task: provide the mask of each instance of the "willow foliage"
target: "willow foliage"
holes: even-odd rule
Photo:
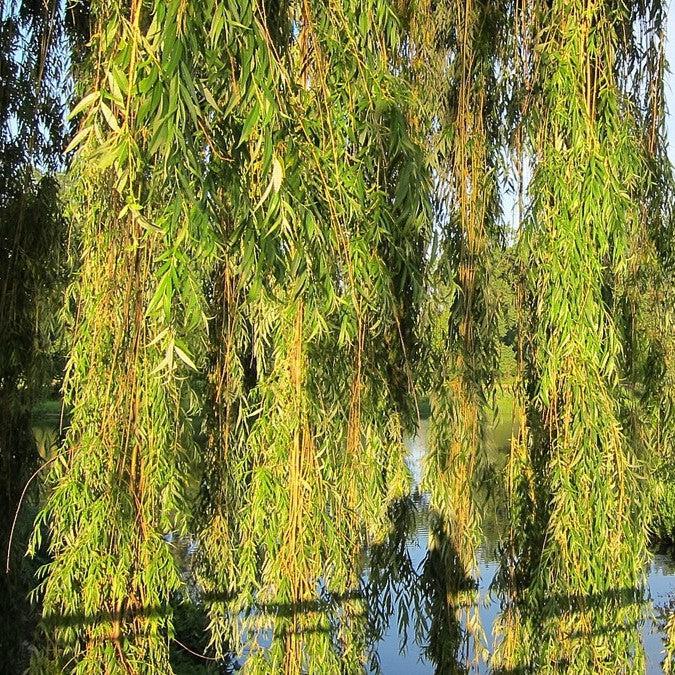
[[[632,66],[634,84],[632,93],[642,137],[642,152],[648,169],[644,189],[639,197],[645,228],[636,251],[641,263],[640,273],[636,274],[626,313],[630,317],[627,356],[632,372],[632,380],[638,383],[635,409],[631,421],[637,441],[649,455],[649,464],[656,469],[654,535],[665,540],[672,540],[673,531],[672,508],[675,501],[673,466],[673,381],[673,318],[670,298],[673,288],[673,201],[675,186],[671,164],[667,156],[666,113],[664,74],[667,67],[665,52],[665,8],[655,1],[649,16],[638,23],[635,39],[645,56],[641,60],[631,50],[627,50],[626,69]]]
[[[648,174],[634,104],[620,75],[618,51],[625,36],[619,30],[632,19],[623,6],[610,3],[560,2],[537,10],[539,33],[534,44],[532,109],[526,124],[535,169],[529,190],[531,206],[521,242],[521,346],[525,423],[512,451],[512,480],[517,518],[511,583],[527,611],[518,617],[517,609],[500,654],[504,667],[529,664],[538,669],[570,668],[574,672],[640,671],[643,666],[636,626],[640,619],[648,507],[644,449],[629,422],[635,394],[625,383],[632,375],[627,353],[631,324],[626,320],[632,285],[644,262],[639,248],[646,235],[640,204]]]
[[[221,650],[234,635],[237,610],[248,609],[242,639],[254,641],[245,667],[252,672],[331,672],[340,667],[358,673],[366,653],[340,633],[355,620],[360,556],[366,542],[385,535],[388,503],[408,488],[402,433],[413,424],[412,385],[416,312],[420,302],[428,212],[426,171],[421,150],[410,134],[405,113],[413,101],[405,83],[392,73],[399,43],[398,20],[391,6],[384,2],[327,4],[317,3],[292,4],[275,15],[254,2],[245,22],[247,42],[240,46],[242,58],[256,63],[255,77],[238,80],[239,109],[243,110],[244,177],[234,198],[233,236],[216,285],[220,305],[214,333],[212,383],[216,417],[209,447],[212,474],[205,479],[206,526],[202,536],[202,578],[208,596],[234,599],[229,607],[221,600],[212,606],[214,643]],[[326,615],[307,608],[334,604],[338,629],[336,635]],[[256,644],[262,627],[275,625],[270,649]]]
[[[422,2],[412,20],[413,58],[412,71],[418,87],[428,99],[429,133],[429,155],[434,174],[435,227],[439,250],[433,261],[429,307],[432,341],[429,357],[432,364],[429,450],[425,460],[424,488],[430,492],[430,505],[438,518],[430,537],[430,575],[437,577],[439,563],[448,569],[440,577],[448,581],[436,602],[451,603],[458,616],[465,613],[468,631],[480,652],[481,635],[474,595],[477,581],[477,552],[480,542],[480,505],[476,502],[484,476],[486,431],[494,380],[498,369],[497,312],[491,279],[493,262],[501,240],[500,205],[497,170],[499,155],[499,91],[497,70],[505,10],[501,3],[453,2],[436,3],[433,23],[426,20],[431,8]],[[456,640],[448,639],[448,653],[452,652]],[[453,663],[456,655],[451,654],[446,663]],[[441,668],[446,659],[437,659]]]
[[[206,102],[200,67],[209,7],[174,2],[146,4],[138,2],[93,3],[93,47],[88,92],[72,112],[84,118],[71,146],[79,146],[68,203],[81,262],[73,288],[72,346],[66,381],[66,401],[72,408],[72,421],[64,449],[49,478],[50,492],[41,517],[50,527],[49,549],[53,557],[42,591],[45,623],[50,640],[33,667],[40,672],[155,672],[168,669],[169,596],[181,586],[181,577],[164,536],[172,530],[185,531],[186,497],[194,454],[191,414],[196,404],[189,375],[206,344],[204,277],[215,249],[213,227],[206,217],[202,184],[211,105]]]
[[[365,538],[383,535],[387,500],[406,489],[402,433],[411,423],[410,382],[415,308],[419,301],[427,210],[424,167],[401,110],[411,96],[390,70],[398,42],[397,19],[389,4],[358,5],[153,2],[92,4],[94,24],[87,91],[73,113],[84,118],[71,146],[78,147],[70,205],[82,263],[74,287],[73,344],[66,387],[73,414],[64,452],[50,478],[50,494],[41,518],[50,525],[51,562],[43,590],[45,623],[53,642],[35,662],[36,669],[73,667],[76,672],[152,672],[169,669],[170,600],[183,584],[165,535],[187,532],[197,467],[195,412],[203,385],[191,371],[204,369],[208,342],[213,355],[211,385],[215,406],[204,483],[208,527],[200,539],[205,597],[237,596],[238,602],[223,625],[237,621],[237,610],[253,603],[278,615],[279,633],[268,652],[250,651],[248,670],[300,672],[305,662],[325,671],[340,662],[361,664],[362,650],[336,652],[328,630],[319,631],[300,610],[316,599],[318,582],[331,593],[347,594],[357,581],[356,562]],[[223,622],[218,600],[213,611],[213,641],[222,649]],[[344,624],[354,613],[346,603]]]
[[[510,527],[500,579],[506,598],[495,668],[612,673],[644,666],[637,636],[650,512],[660,498],[656,528],[667,529],[672,515],[672,176],[665,156],[663,10],[658,2],[567,0],[526,2],[349,0],[93,0],[73,3],[3,2],[2,6],[0,240],[13,243],[0,253],[1,401],[11,401],[11,439],[23,434],[38,377],[35,353],[46,350],[36,328],[37,296],[52,300],[61,277],[55,265],[62,224],[54,179],[42,177],[71,161],[63,198],[75,271],[66,297],[69,355],[64,394],[73,417],[63,446],[50,464],[32,548],[50,552],[34,597],[43,604],[43,627],[31,668],[37,673],[171,673],[175,611],[193,600],[208,613],[208,659],[246,652],[246,673],[360,673],[373,655],[367,632],[384,633],[384,610],[367,602],[380,589],[390,610],[394,585],[421,584],[402,593],[416,609],[430,614],[428,654],[441,672],[462,671],[482,644],[476,601],[486,434],[499,353],[494,271],[503,247],[501,156],[509,153],[520,174],[521,229],[515,236],[520,431],[512,446],[509,471]],[[404,497],[410,490],[404,438],[417,423],[416,378],[428,383],[433,410],[424,478],[433,524],[424,574],[418,580],[390,523],[412,524]],[[3,425],[0,452],[10,505],[25,458],[11,454]],[[63,118],[65,61],[78,90],[71,135]],[[402,561],[401,579],[383,579],[376,562],[388,554]],[[192,579],[173,545],[178,540],[195,550]]]
[[[670,674],[675,670],[675,613],[672,612],[668,618],[666,626],[666,650],[665,659],[663,664],[665,673]]]

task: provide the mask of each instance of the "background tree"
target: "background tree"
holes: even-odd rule
[[[34,566],[23,559],[30,528],[30,510],[17,519],[12,550],[8,552],[14,517],[23,487],[40,460],[31,431],[32,407],[59,375],[54,359],[62,346],[59,316],[62,302],[59,292],[64,282],[64,228],[63,206],[59,196],[59,172],[63,167],[63,140],[67,130],[64,114],[66,101],[64,56],[70,28],[59,2],[0,2],[0,407],[2,414],[0,421],[0,548],[7,557],[7,573],[0,578],[0,613],[4,629],[0,641],[0,671],[25,667],[28,653],[26,637],[37,619],[26,598],[33,585]]]

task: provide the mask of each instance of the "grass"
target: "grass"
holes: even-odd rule
[[[62,401],[58,398],[48,398],[39,402],[33,407],[32,414],[32,422],[33,426],[58,426],[61,418],[62,408]]]

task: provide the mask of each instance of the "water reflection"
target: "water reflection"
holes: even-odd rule
[[[381,675],[554,672],[580,672],[568,662],[580,663],[587,651],[589,662],[608,634],[619,635],[625,650],[606,655],[607,672],[661,672],[665,617],[675,606],[675,561],[668,551],[655,554],[650,565],[644,597],[641,589],[611,589],[590,597],[548,596],[537,604],[525,596],[519,597],[499,573],[507,554],[500,543],[506,523],[499,507],[504,497],[496,479],[490,495],[485,495],[483,525],[485,540],[479,552],[479,585],[459,565],[457,556],[424,495],[416,491],[395,503],[389,511],[390,528],[387,536],[354,561],[354,582],[347,592],[337,593],[309,579],[302,598],[295,602],[277,603],[258,602],[238,612],[245,649],[235,649],[226,659],[217,661],[209,651],[206,608],[213,602],[228,603],[232,597],[201,593],[190,573],[195,550],[190,542],[170,541],[185,570],[188,592],[173,608],[176,619],[176,640],[173,651],[173,666],[177,674],[231,674],[242,667],[247,673],[299,673],[349,675],[363,672]],[[46,617],[59,625],[105,620],[105,617],[72,617]],[[412,473],[418,477],[418,461],[423,449],[423,437],[412,445]],[[477,633],[466,623],[475,620],[486,631],[481,640],[467,639]],[[457,606],[455,591],[464,581],[466,606]],[[142,611],[160,615],[170,608],[154,607]]]
[[[532,634],[518,647],[521,654],[530,649],[527,660],[509,667],[500,667],[488,658],[479,660],[476,647],[465,640],[466,627],[446,600],[445,576],[457,572],[448,568],[453,552],[428,549],[429,530],[435,519],[423,495],[415,494],[395,504],[390,513],[392,528],[390,535],[368,552],[360,587],[349,597],[324,595],[324,606],[294,607],[295,630],[288,631],[288,612],[277,611],[267,639],[260,639],[251,657],[260,662],[246,664],[251,672],[283,672],[291,655],[298,659],[298,630],[302,635],[305,654],[301,673],[380,673],[384,675],[508,672],[572,672],[563,658],[542,663],[541,639],[546,633]],[[638,654],[619,667],[613,662],[614,672],[661,672],[660,666],[665,609],[675,602],[675,563],[670,555],[655,555],[648,577],[648,588],[655,611],[632,590],[619,590],[604,597],[590,598],[548,597],[550,617],[562,616],[576,627],[567,637],[579,651],[592,646],[599,636],[611,631],[624,633],[626,644],[644,645],[647,660],[644,664]],[[484,646],[491,656],[496,647],[495,629],[504,615],[504,599],[492,585],[500,567],[493,542],[481,549],[479,595],[481,600],[475,608],[487,633]],[[627,619],[626,609],[638,610]],[[594,604],[595,613],[589,611],[589,602]]]
[[[415,641],[402,644],[406,652],[400,655],[396,649],[396,630],[392,628],[378,645],[384,673],[556,672],[662,672],[664,626],[668,608],[675,604],[675,564],[671,555],[662,553],[655,555],[646,576],[646,588],[610,588],[582,597],[551,593],[536,600],[522,591],[528,584],[508,584],[510,555],[500,542],[505,540],[506,525],[503,511],[499,505],[505,503],[503,489],[496,480],[486,501],[485,538],[480,554],[479,604],[475,607],[486,633],[487,658],[479,660],[475,645],[471,648],[462,637],[467,628],[459,623],[449,603],[443,601],[447,565],[440,560],[452,561],[452,550],[441,557],[431,546],[427,528],[434,523],[423,498],[417,498],[418,522],[425,523],[408,542],[410,557],[416,560],[421,591],[423,617],[417,622],[426,629]],[[494,452],[495,475],[503,475],[503,458]],[[518,569],[519,561],[511,559],[512,579],[528,571]],[[423,438],[413,446],[413,462],[422,454]],[[614,645],[615,651],[608,650],[607,645]],[[463,573],[455,568],[454,575]]]
[[[500,665],[492,658],[502,637],[496,635],[500,626],[505,631],[505,611],[508,607],[504,597],[494,586],[500,567],[493,541],[481,550],[478,612],[486,634],[486,647],[490,657],[476,664],[476,653],[469,650],[462,638],[462,630],[449,606],[441,600],[445,566],[435,567],[436,559],[427,552],[429,513],[425,511],[425,501],[418,498],[415,503],[419,528],[407,542],[406,553],[411,567],[416,568],[419,590],[407,589],[408,596],[416,597],[417,625],[416,633],[407,639],[397,628],[399,617],[395,609],[381,639],[372,647],[378,651],[381,670],[385,675],[458,673],[579,672],[569,667],[566,658],[560,658],[562,650],[556,653],[556,659],[545,663],[543,644],[549,637],[543,626],[539,624],[539,632],[517,634],[521,658],[508,666]],[[664,625],[667,613],[675,606],[675,562],[670,554],[656,554],[648,571],[646,593],[644,599],[640,589],[619,589],[594,598],[548,597],[545,613],[549,621],[562,616],[572,629],[567,633],[567,646],[579,652],[573,657],[579,663],[579,655],[597,646],[599,637],[612,633],[621,633],[623,642],[634,650],[631,657],[619,662],[614,654],[607,654],[607,662],[612,664],[612,672],[662,672]]]

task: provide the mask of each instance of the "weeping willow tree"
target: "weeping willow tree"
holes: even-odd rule
[[[196,401],[191,372],[203,362],[206,345],[206,280],[216,249],[214,222],[208,218],[206,164],[213,136],[209,82],[212,73],[203,50],[213,19],[213,3],[132,2],[92,3],[92,48],[82,67],[82,98],[71,114],[82,117],[79,129],[70,146],[79,150],[72,168],[68,207],[80,262],[72,290],[71,351],[65,384],[66,400],[72,409],[72,422],[64,447],[54,463],[48,481],[49,494],[39,519],[49,525],[49,550],[52,558],[41,586],[46,644],[33,661],[35,672],[154,672],[169,670],[170,597],[183,583],[165,536],[171,532],[185,532],[189,506],[187,502],[195,455],[193,417]]]
[[[72,28],[58,2],[3,2],[0,7],[0,408],[3,414],[0,423],[0,546],[7,568],[0,580],[0,609],[3,631],[0,640],[0,671],[21,670],[27,657],[25,638],[36,618],[25,597],[33,584],[33,565],[22,560],[28,535],[30,515],[13,520],[24,484],[37,466],[38,458],[30,427],[32,407],[56,373],[53,356],[58,351],[60,298],[58,294],[63,278],[63,220],[56,172],[60,169],[65,128],[63,111],[65,99],[61,90],[64,80],[62,54],[66,39]],[[13,530],[15,545],[8,551]]]
[[[409,132],[406,111],[413,103],[406,82],[393,73],[400,39],[397,15],[388,2],[342,3],[291,3],[282,13],[253,2],[243,22],[249,28],[238,47],[245,62],[256,63],[255,79],[244,69],[237,77],[244,140],[243,171],[247,178],[232,196],[234,218],[227,257],[215,285],[221,302],[214,332],[212,381],[215,415],[207,459],[212,469],[205,482],[202,581],[211,605],[213,639],[218,652],[240,638],[251,647],[245,668],[251,672],[361,672],[366,654],[362,637],[354,644],[350,627],[364,611],[358,598],[361,553],[366,543],[383,537],[387,527],[387,505],[409,487],[402,433],[414,423],[412,384],[417,307],[420,303],[428,211],[428,183],[421,150]],[[259,641],[264,628],[274,629],[271,647],[263,649]]]
[[[648,179],[642,204],[643,216],[647,224],[642,253],[643,269],[634,286],[630,306],[633,314],[631,349],[633,371],[642,384],[633,418],[637,423],[638,439],[647,455],[654,474],[652,538],[667,542],[675,541],[675,436],[673,396],[675,389],[675,336],[671,299],[674,287],[673,242],[675,183],[671,164],[667,152],[665,74],[667,69],[665,24],[667,10],[658,2],[652,2],[650,17],[640,23],[642,30],[640,44],[646,56],[642,64],[633,50],[628,52],[638,64],[633,97],[640,113],[639,121],[643,134],[643,150],[648,170]],[[671,614],[666,625],[666,657],[663,665],[666,672],[672,672],[675,661],[675,622]]]
[[[48,480],[49,495],[40,520],[49,524],[51,561],[41,588],[47,644],[32,664],[38,672],[153,672],[170,669],[171,604],[183,583],[165,536],[187,534],[199,474],[206,494],[199,517],[202,588],[211,600],[213,641],[219,652],[231,644],[241,608],[251,607],[245,629],[276,623],[272,646],[264,652],[250,641],[249,672],[300,672],[362,667],[363,653],[306,609],[319,600],[318,589],[342,599],[341,625],[348,625],[356,611],[349,595],[358,582],[358,557],[367,539],[384,535],[387,502],[408,486],[402,432],[412,424],[412,365],[427,223],[427,181],[421,150],[409,134],[404,109],[413,103],[405,82],[392,73],[399,41],[397,17],[388,2],[357,4],[224,2],[92,2],[92,45],[82,81],[83,97],[72,113],[82,119],[71,147],[78,149],[68,202],[81,265],[73,288],[72,343],[65,393],[72,410],[71,429]],[[199,416],[208,353],[213,415]],[[208,432],[208,451],[198,456],[196,442],[203,421]]]
[[[70,51],[80,101],[71,112],[78,128],[65,155],[75,154],[64,199],[76,272],[66,300],[70,351],[64,394],[73,416],[64,445],[50,463],[32,550],[46,546],[51,557],[34,597],[43,604],[43,628],[31,668],[37,673],[171,673],[175,611],[191,598],[172,540],[196,545],[198,600],[208,613],[209,659],[246,651],[249,673],[362,672],[373,649],[366,632],[383,629],[361,578],[367,547],[373,560],[402,543],[388,534],[397,499],[410,490],[403,438],[416,425],[415,378],[430,370],[433,431],[424,475],[435,523],[422,588],[432,621],[429,652],[440,672],[463,671],[482,642],[476,603],[483,451],[498,355],[493,263],[502,246],[498,169],[501,150],[513,151],[521,170],[524,218],[517,245],[521,430],[510,455],[511,528],[503,576],[507,602],[497,668],[613,672],[643,667],[637,633],[651,499],[660,493],[663,514],[669,517],[671,441],[671,186],[663,132],[663,12],[658,4],[570,0],[528,3],[277,0],[94,0],[67,7],[55,2],[2,4],[3,145],[2,238],[13,243],[2,261],[3,366],[0,391],[24,415],[35,383],[32,354],[16,346],[34,341],[36,298],[53,285],[48,229],[60,223],[54,185],[33,171],[57,168],[63,122],[59,59],[65,55],[64,25],[83,37]],[[3,441],[2,458],[9,504],[16,498],[17,457]],[[647,490],[646,466],[660,466],[660,490]],[[431,338],[421,330],[423,306],[432,317]],[[373,569],[371,591],[387,585]],[[32,213],[35,227],[18,228]]]
[[[667,156],[666,111],[664,76],[667,66],[665,51],[665,8],[654,1],[649,19],[641,21],[638,45],[646,56],[641,60],[635,49],[627,51],[626,68],[632,67],[635,73],[632,97],[639,115],[638,120],[642,133],[643,152],[648,170],[646,183],[641,205],[646,226],[640,251],[642,267],[630,296],[631,329],[629,355],[634,380],[640,382],[638,401],[633,417],[639,440],[650,455],[650,464],[655,470],[655,497],[653,536],[662,541],[673,541],[675,526],[673,519],[675,501],[673,465],[673,403],[674,381],[672,304],[670,300],[673,290],[673,201],[675,184],[673,180],[672,166]]]
[[[649,17],[640,22],[639,45],[645,55],[642,63],[634,50],[628,50],[627,67],[632,67],[636,73],[632,96],[638,111],[647,176],[641,207],[646,225],[639,252],[641,267],[629,294],[626,313],[630,320],[627,359],[631,369],[631,379],[637,383],[634,400],[629,411],[630,423],[635,443],[640,446],[652,471],[652,509],[651,539],[660,542],[672,542],[675,531],[675,461],[673,398],[675,379],[673,315],[672,311],[673,275],[673,220],[674,187],[672,165],[667,155],[666,114],[664,75],[667,68],[665,52],[665,7],[654,1]],[[665,625],[666,648],[664,670],[672,673],[675,653],[675,624],[671,615]]]
[[[520,52],[530,84],[524,107],[524,126],[533,168],[529,191],[529,210],[520,242],[519,300],[522,425],[512,448],[510,482],[513,502],[512,513],[511,558],[506,571],[514,605],[506,610],[506,635],[495,660],[501,668],[530,667],[546,672],[562,668],[577,672],[639,672],[645,667],[636,626],[640,622],[649,507],[644,436],[651,426],[638,423],[635,412],[649,405],[649,395],[642,390],[642,356],[632,360],[638,318],[633,285],[648,266],[653,242],[642,207],[649,192],[650,168],[644,148],[639,111],[630,89],[634,80],[625,55],[638,51],[632,41],[635,22],[649,16],[646,7],[631,9],[619,3],[557,2],[520,8],[515,21],[523,27]]]
[[[427,111],[430,122],[429,155],[435,178],[435,221],[439,252],[433,263],[429,309],[432,325],[429,451],[425,459],[424,489],[428,491],[436,521],[431,527],[428,582],[444,580],[435,599],[452,617],[447,628],[456,637],[433,641],[446,652],[434,656],[440,673],[456,668],[457,659],[469,662],[470,640],[477,656],[483,648],[476,601],[478,565],[477,554],[481,539],[479,494],[486,466],[486,430],[498,362],[497,309],[491,280],[493,263],[501,241],[500,208],[497,169],[499,154],[500,121],[497,67],[506,8],[501,4],[463,0],[435,3],[433,21],[428,21],[432,6],[420,2],[412,19],[413,56],[412,73],[428,102]],[[458,621],[463,616],[466,623],[466,636],[462,638]],[[447,613],[439,609],[431,613],[441,617]],[[446,571],[439,575],[439,564]]]

